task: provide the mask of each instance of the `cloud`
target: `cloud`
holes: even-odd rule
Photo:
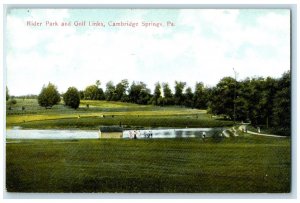
[[[243,10],[181,10],[169,16],[161,17],[161,10],[159,17],[162,21],[171,19],[175,21],[177,27],[151,28],[84,28],[80,29],[75,27],[41,28],[27,27],[24,23],[28,18],[43,21],[48,19],[55,20],[72,20],[74,16],[72,10],[30,10],[30,16],[25,18],[13,13],[7,16],[8,43],[9,47],[7,51],[7,71],[8,85],[12,94],[20,95],[39,92],[42,86],[50,81],[56,84],[61,92],[65,92],[70,85],[82,89],[100,79],[104,88],[106,83],[111,80],[116,83],[125,78],[131,81],[145,81],[152,89],[156,81],[167,82],[172,86],[175,80],[187,81],[189,86],[193,87],[196,81],[201,81],[209,85],[215,85],[223,76],[233,76],[233,66],[239,73],[240,79],[250,76],[280,76],[284,70],[289,69],[289,15],[284,15],[273,12],[262,12],[263,15],[253,16],[256,25],[250,25],[240,20]],[[115,20],[140,20],[155,19],[156,10],[137,10],[133,12],[126,12]],[[112,9],[110,18],[118,11]]]

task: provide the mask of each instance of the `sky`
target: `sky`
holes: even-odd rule
[[[101,87],[105,89],[105,84],[109,81],[113,81],[115,85],[123,79],[128,79],[130,83],[134,81],[144,81],[152,91],[156,82],[167,82],[173,88],[175,80],[187,82],[187,86],[194,87],[196,82],[201,82],[209,86],[214,86],[225,76],[235,77],[234,70],[237,74],[237,79],[242,80],[247,77],[268,76],[278,78],[286,71],[290,69],[290,11],[286,9],[9,9],[6,15],[6,79],[10,94],[15,95],[38,94],[41,90],[42,86],[50,82],[55,84],[60,92],[65,92],[69,87],[74,86],[80,90],[93,83],[97,80],[101,80]],[[108,26],[114,22],[138,23],[138,26]],[[101,22],[106,26],[89,26],[88,22]],[[142,22],[151,23],[149,27],[142,26]],[[42,26],[31,26],[35,22],[40,22]],[[59,26],[50,26],[48,22],[57,23]],[[70,23],[69,26],[62,26],[61,23]],[[156,23],[161,23],[161,27],[155,27]],[[75,26],[79,21],[82,26]]]

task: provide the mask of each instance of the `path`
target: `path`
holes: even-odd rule
[[[277,135],[267,134],[259,133],[247,130],[247,133],[255,135],[265,136],[270,137],[276,137],[285,138],[285,136],[281,136]],[[245,129],[245,125],[241,125],[240,127],[239,125],[239,130],[243,132],[245,131],[242,129]]]

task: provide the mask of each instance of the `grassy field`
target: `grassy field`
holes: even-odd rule
[[[97,129],[101,125],[124,125],[128,127],[212,127],[228,126],[232,125],[232,121],[226,121],[211,117],[205,110],[192,109],[180,107],[161,107],[150,105],[140,105],[128,103],[100,101],[91,101],[85,100],[81,101],[80,109],[75,110],[67,107],[62,104],[56,105],[51,109],[47,109],[40,107],[35,99],[18,99],[16,105],[12,106],[12,110],[7,109],[6,123],[8,128],[15,126],[20,126],[24,128],[43,129],[64,129],[68,128],[83,129]],[[22,111],[22,106],[26,108]],[[86,107],[88,103],[89,108]]]
[[[249,192],[266,193],[283,193],[290,192],[291,172],[291,161],[290,138],[281,138],[263,137],[239,133],[239,137],[221,138],[208,138],[204,140],[199,138],[130,140],[122,139],[68,140],[7,140],[6,149],[6,187],[9,192],[148,192],[190,192],[245,193]],[[81,101],[80,109],[74,110],[60,104],[50,109],[39,107],[36,100],[28,99],[24,100],[18,99],[16,104],[11,109],[7,106],[6,113],[7,129],[16,126],[34,129],[98,129],[100,125],[120,125],[130,128],[157,127],[221,127],[234,125],[231,121],[226,121],[208,114],[203,110],[191,109],[179,107],[161,107],[149,105],[140,105],[118,102],[94,101]]]
[[[253,136],[243,136],[216,141],[211,138],[205,140],[197,139],[166,139],[134,140],[82,140],[72,141],[28,140],[18,143],[14,140],[6,145],[6,175],[7,190],[11,192],[135,192],[214,192],[237,193],[258,192],[283,193],[290,192],[290,169],[291,163],[290,138],[276,138]]]

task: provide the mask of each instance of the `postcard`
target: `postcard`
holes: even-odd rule
[[[286,8],[239,8],[188,8],[38,8],[26,7],[8,7],[5,18],[6,128],[6,189],[8,193],[199,193],[291,193],[291,10]]]

